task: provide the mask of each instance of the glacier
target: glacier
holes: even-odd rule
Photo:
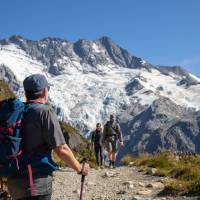
[[[114,114],[120,118],[125,111],[137,104],[144,106],[150,105],[157,99],[164,97],[168,98],[176,104],[198,110],[200,109],[200,79],[195,75],[188,73],[177,73],[177,70],[173,71],[161,66],[154,66],[140,58],[132,57],[126,50],[122,49],[113,42],[108,41],[105,45],[105,39],[101,39],[93,41],[82,40],[74,44],[64,40],[56,40],[50,38],[38,41],[31,41],[21,38],[9,39],[4,42],[0,42],[0,65],[4,65],[12,71],[19,83],[19,90],[15,91],[18,97],[24,100],[24,96],[22,84],[24,78],[31,74],[38,73],[45,75],[51,85],[50,94],[50,101],[58,112],[60,119],[68,122],[73,125],[86,134],[95,128],[95,124],[99,122],[104,124],[108,119],[110,114]],[[49,43],[53,45],[59,44],[59,51],[67,50],[67,52],[54,58],[50,65],[44,60],[40,59],[22,46],[23,42],[26,44],[36,45],[42,51],[49,47]],[[194,80],[194,84],[187,84],[188,79]],[[56,49],[49,57],[58,54]],[[125,65],[131,59],[132,66]],[[120,61],[122,55],[125,62]]]

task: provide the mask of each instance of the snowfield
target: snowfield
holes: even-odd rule
[[[155,69],[149,70],[145,68],[138,69],[136,68],[124,68],[115,64],[111,60],[109,65],[101,65],[97,64],[95,68],[87,64],[82,64],[78,56],[71,58],[65,56],[57,61],[54,65],[60,64],[64,69],[61,75],[54,76],[48,72],[48,66],[46,66],[35,58],[30,56],[18,46],[15,44],[10,44],[8,45],[0,45],[0,64],[6,65],[14,74],[21,85],[21,89],[15,92],[22,98],[23,94],[22,82],[26,76],[36,73],[44,74],[47,78],[51,86],[50,93],[50,99],[54,106],[60,111],[59,114],[60,118],[69,122],[85,132],[91,131],[97,122],[105,123],[111,113],[118,115],[127,108],[137,103],[144,105],[149,105],[155,100],[162,96],[170,98],[176,104],[194,108],[199,111],[200,107],[200,85],[194,85],[187,87],[184,85],[178,85],[179,81],[183,78],[171,72],[170,75],[163,75],[160,71]],[[132,95],[128,95],[126,89],[127,84],[133,80],[137,80],[143,88],[138,90],[134,91]],[[103,49],[94,42],[92,45],[92,50],[98,54],[105,53]],[[191,77],[200,82],[199,78],[191,74],[190,75]],[[142,60],[142,64],[146,64],[146,61]],[[67,44],[62,45],[67,48]],[[45,43],[41,45],[45,47]]]

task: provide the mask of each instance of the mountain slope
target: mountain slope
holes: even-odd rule
[[[127,123],[122,126],[125,131],[123,132],[129,133],[129,140],[125,146],[121,151],[119,157],[121,158],[125,154],[131,153],[136,155],[141,153],[148,152],[161,152],[168,149],[180,152],[195,152],[200,153],[200,129],[199,112],[177,105],[169,99],[165,98],[160,98],[154,102],[142,112],[135,116]]]
[[[184,70],[178,66],[171,67],[165,66],[155,66],[147,62],[142,59],[132,55],[126,50],[120,47],[109,38],[105,37],[92,41],[82,39],[74,43],[58,38],[46,38],[36,41],[32,41],[19,36],[13,36],[8,39],[0,40],[0,65],[4,67],[0,71],[3,79],[8,80],[12,77],[11,87],[16,91],[18,96],[23,97],[22,81],[27,76],[33,73],[41,73],[45,75],[51,84],[50,99],[61,119],[67,121],[82,131],[87,135],[95,126],[96,122],[100,122],[104,123],[108,118],[110,113],[117,115],[125,131],[124,135],[128,135],[133,132],[129,122],[134,121],[136,116],[150,106],[156,100],[166,98],[173,102],[165,105],[172,107],[171,112],[177,104],[185,109],[190,107],[199,110],[200,92],[200,79]],[[167,116],[166,124],[171,120],[171,116]],[[130,143],[135,149],[136,144]],[[156,117],[151,120],[156,122]],[[150,147],[147,151],[153,151]]]

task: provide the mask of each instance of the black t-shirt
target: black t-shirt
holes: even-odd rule
[[[96,130],[92,132],[91,141],[95,146],[100,146],[102,137],[102,131],[101,131]]]
[[[65,140],[60,127],[58,119],[55,113],[54,113],[49,105],[39,104],[32,104],[29,108],[24,117],[23,124],[23,143],[25,152],[28,153],[35,151],[39,152],[45,150],[51,152],[55,148],[60,145],[65,144]],[[8,179],[8,188],[11,195],[17,199],[26,197],[30,196],[30,191],[28,177],[26,173],[22,174],[24,175],[13,177]],[[42,175],[34,174],[33,170],[33,179],[35,195],[45,195],[51,193],[52,179],[51,175]]]

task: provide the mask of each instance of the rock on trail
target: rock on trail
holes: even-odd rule
[[[192,200],[196,198],[182,197],[157,197],[157,194],[162,190],[164,186],[161,182],[162,182],[162,178],[149,175],[145,175],[144,173],[138,171],[138,169],[133,167],[120,167],[115,169],[109,170],[111,169],[91,170],[90,176],[87,176],[85,181],[84,188],[84,200],[153,200],[151,199],[160,200],[173,200],[171,199],[180,200]],[[74,200],[79,199],[80,188],[81,182],[80,184],[81,176],[70,169],[66,168],[66,169],[60,172],[56,172],[55,175],[53,185],[53,191],[52,200]]]

